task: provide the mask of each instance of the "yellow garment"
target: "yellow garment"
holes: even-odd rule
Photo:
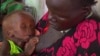
[[[19,47],[16,45],[15,44],[13,41],[9,40],[8,41],[9,43],[11,48],[10,53],[11,56],[16,56],[14,55],[19,54],[24,51]]]

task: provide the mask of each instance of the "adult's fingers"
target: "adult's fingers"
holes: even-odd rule
[[[39,36],[40,36],[40,34],[39,30],[35,29],[36,34],[34,35]]]

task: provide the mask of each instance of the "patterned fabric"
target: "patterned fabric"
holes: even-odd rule
[[[43,17],[37,24],[36,26],[37,28],[41,33],[41,34],[45,33],[48,29],[48,18],[47,20],[48,16],[48,11]]]
[[[25,5],[23,5],[20,3],[13,0],[7,0],[0,5],[1,9],[0,7],[0,13],[7,13],[7,14],[17,10],[22,10],[24,6]]]
[[[40,52],[36,52],[35,56],[100,56],[100,20],[95,20],[97,19],[89,18],[91,19],[87,19],[83,21],[75,27],[73,28],[67,33],[63,36],[64,37],[60,39],[55,43],[49,47],[41,50]],[[46,23],[48,22],[47,17],[48,16],[46,16],[42,18],[38,24],[37,27],[40,31],[42,33],[46,32],[43,30],[48,27],[47,26],[46,24],[41,25],[43,24],[40,24],[45,22]]]
[[[6,8],[8,4],[14,1],[15,0],[6,0],[5,2],[1,3],[0,8],[1,6],[0,11],[0,12],[5,13],[6,12]]]
[[[11,48],[10,53],[11,56],[15,56],[15,55],[20,53],[24,51],[19,47],[16,45],[15,44],[13,41],[9,40],[8,41],[9,43]]]
[[[10,4],[7,6],[7,13],[11,13],[11,12],[19,10],[23,10],[24,6],[20,3],[19,2],[15,2]]]

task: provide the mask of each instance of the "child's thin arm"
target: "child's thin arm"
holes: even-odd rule
[[[37,43],[39,42],[39,38],[38,37],[34,37],[30,39],[28,43],[26,43],[25,47],[24,52],[17,55],[18,56],[31,56],[32,52],[33,53]]]
[[[11,56],[10,53],[10,46],[8,41],[3,41],[3,43],[1,47],[0,54],[0,56]],[[27,56],[29,55],[25,55],[27,54],[23,52],[23,53],[16,55],[19,56]]]
[[[8,41],[3,41],[0,52],[0,56],[10,56],[10,47]]]
[[[28,43],[26,43],[25,48],[26,49],[24,49],[27,54],[30,55],[34,52],[36,45],[39,41],[39,38],[38,37],[34,37],[30,39]]]

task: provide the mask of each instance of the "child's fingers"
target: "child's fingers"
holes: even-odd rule
[[[30,54],[28,55],[32,54],[33,50],[34,51],[36,45],[39,41],[39,38],[37,37],[33,37],[35,38],[31,38],[28,43],[26,43],[24,50],[28,53],[26,54]]]
[[[39,38],[37,37],[33,37],[35,38],[30,39],[30,42],[33,42],[35,44],[39,42]]]

